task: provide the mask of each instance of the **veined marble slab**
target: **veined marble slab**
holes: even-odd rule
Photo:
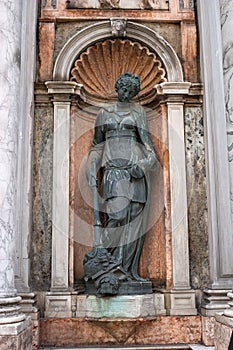
[[[169,5],[167,0],[71,0],[67,2],[67,7],[70,8],[89,8],[110,9],[146,9],[167,10],[169,9]]]

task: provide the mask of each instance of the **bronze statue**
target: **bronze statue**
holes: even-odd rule
[[[93,144],[89,154],[87,166],[87,175],[89,186],[93,189],[94,199],[94,210],[95,242],[93,251],[85,256],[84,267],[86,281],[93,280],[97,289],[97,294],[136,294],[139,283],[145,284],[147,292],[151,292],[151,283],[138,275],[138,266],[145,236],[149,201],[150,184],[149,177],[149,171],[153,169],[158,161],[148,129],[146,116],[144,108],[130,100],[140,92],[140,77],[130,73],[124,73],[116,81],[115,88],[118,95],[118,100],[116,104],[101,109],[97,116]],[[97,198],[99,191],[104,203],[104,214],[102,220],[99,215],[98,202]],[[101,183],[98,187],[98,171],[101,167],[103,171]]]

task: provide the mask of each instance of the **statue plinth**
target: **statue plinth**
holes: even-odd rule
[[[117,293],[111,293],[111,290],[107,289],[106,288],[106,293],[105,293],[100,294],[104,296],[117,295],[138,295],[151,294],[152,292],[152,282],[150,281],[141,282],[135,281],[129,281],[125,282],[119,282],[118,290]],[[89,295],[99,295],[95,282],[91,281],[86,281],[85,286],[86,284],[86,293]]]
[[[84,260],[84,269],[85,275],[86,293],[89,295],[108,296],[119,295],[135,295],[148,294],[152,293],[152,285],[151,281],[145,280],[141,278],[139,280],[135,280],[124,270],[119,261],[114,258],[108,251],[105,247],[100,246],[98,247],[94,247],[91,252],[86,254]]]

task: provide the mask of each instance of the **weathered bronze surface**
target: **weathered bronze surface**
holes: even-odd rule
[[[146,115],[144,109],[135,103],[130,103],[131,99],[140,92],[140,78],[136,74],[124,73],[116,81],[115,88],[118,95],[118,103],[102,108],[97,116],[93,144],[89,154],[87,168],[87,175],[89,186],[93,189],[94,205],[94,225],[95,241],[93,250],[85,256],[84,261],[85,278],[88,292],[92,294],[108,295],[121,294],[138,294],[152,292],[151,282],[142,278],[138,274],[138,265],[146,231],[147,217],[149,204],[150,180],[149,172],[154,169],[158,162],[148,129]],[[103,203],[103,216],[101,220],[98,195]],[[103,174],[100,185],[98,175],[100,168]]]

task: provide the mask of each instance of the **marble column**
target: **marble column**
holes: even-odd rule
[[[1,172],[0,177],[0,230],[1,234],[0,247],[0,346],[8,340],[5,338],[9,336],[9,344],[12,344],[12,348],[18,349],[19,341],[15,338],[18,336],[24,338],[20,340],[26,349],[31,340],[31,333],[30,322],[20,310],[19,305],[21,298],[17,296],[14,281],[14,263],[17,214],[17,161],[19,156],[18,151],[18,128],[19,102],[20,88],[19,84],[20,76],[21,23],[22,9],[22,2],[17,0],[3,0],[1,4],[0,21],[0,38],[1,46],[0,69],[0,163]]]
[[[222,39],[223,68],[224,87],[225,95],[225,107],[226,119],[227,137],[228,155],[230,174],[230,183],[231,205],[231,212],[233,212],[233,81],[232,77],[233,71],[233,42],[231,33],[233,29],[233,0],[220,0],[220,8]],[[233,240],[229,243],[231,243],[231,249],[233,249]],[[233,265],[231,265],[231,271],[232,272]],[[232,226],[233,224],[233,216],[232,218]]]
[[[204,291],[205,295],[205,301],[202,306],[202,314],[205,316],[213,316],[218,311],[222,311],[228,306],[227,301],[228,301],[227,292],[232,288],[233,280],[233,257],[232,253],[233,247],[232,224],[230,189],[230,170],[228,147],[229,139],[227,135],[226,110],[223,73],[228,73],[223,66],[223,61],[222,38],[220,16],[220,1],[216,0],[206,1],[198,0],[198,21],[199,25],[201,64],[202,78],[204,82],[204,109],[206,161],[207,173],[208,227],[209,249],[210,273],[210,283],[209,288]],[[227,13],[224,21],[231,17],[232,22],[232,10]],[[233,4],[233,2],[223,0],[222,4],[231,3],[230,9]],[[229,84],[225,81],[226,89]]]
[[[233,96],[233,81],[232,77],[233,71],[233,42],[232,37],[228,31],[232,32],[233,28],[233,0],[220,0],[220,6],[221,24],[222,36],[223,68],[224,84],[225,96],[226,118],[227,135],[228,153],[229,164],[230,174],[230,182],[231,204],[231,212],[233,212]],[[227,295],[230,299],[228,303],[229,307],[224,310],[223,315],[226,317],[220,318],[220,322],[223,321],[223,323],[232,328],[233,328],[233,293],[231,290]],[[232,218],[232,226],[233,224],[233,216]],[[233,265],[231,265],[231,270],[233,267]],[[233,249],[232,245],[230,249]]]

